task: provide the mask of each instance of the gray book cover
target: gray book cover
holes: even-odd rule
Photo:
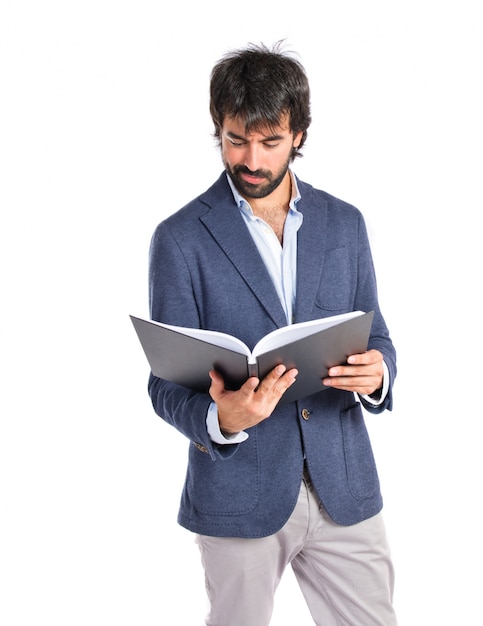
[[[155,376],[184,386],[196,391],[207,392],[210,385],[209,370],[214,369],[223,375],[227,389],[237,389],[251,376],[262,378],[277,365],[282,363],[289,369],[295,367],[299,372],[296,381],[285,393],[281,401],[287,403],[326,389],[322,382],[330,367],[346,362],[347,355],[366,352],[374,313],[356,312],[293,325],[278,329],[261,340],[253,350],[255,358],[247,347],[234,337],[221,333],[172,326],[130,315],[131,319],[152,371]],[[264,350],[262,345],[268,338],[270,349]]]

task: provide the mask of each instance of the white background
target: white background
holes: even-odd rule
[[[208,84],[211,67],[225,51],[252,42],[283,40],[300,55],[311,80],[313,120],[305,150],[295,169],[301,178],[360,207],[366,217],[378,274],[381,304],[399,354],[394,412],[368,418],[385,496],[385,516],[397,571],[396,601],[401,626],[483,624],[481,604],[481,417],[481,340],[478,309],[481,274],[483,28],[477,1],[375,1],[227,3],[212,1],[170,4],[149,0],[3,1],[0,10],[1,391],[0,474],[0,622],[6,626],[47,623],[53,626],[201,625],[206,609],[201,568],[192,535],[177,526],[176,518],[188,443],[153,413],[146,391],[148,368],[127,314],[147,315],[147,252],[152,231],[159,221],[209,186],[222,170],[208,111]],[[273,626],[312,624],[290,571],[279,589]]]

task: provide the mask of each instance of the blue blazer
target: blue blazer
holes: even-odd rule
[[[261,537],[277,532],[288,519],[295,506],[300,487],[305,457],[315,490],[335,523],[350,525],[374,515],[382,509],[380,485],[361,406],[352,393],[327,388],[297,402],[280,405],[267,420],[247,430],[249,437],[244,443],[219,445],[210,440],[206,427],[206,414],[211,401],[209,394],[197,393],[151,375],[148,388],[155,412],[190,440],[187,471],[177,522],[191,531],[212,536]],[[237,336],[251,348],[267,333],[286,324],[284,313],[273,284],[245,224],[223,173],[211,188],[160,224],[154,232],[151,244],[149,277],[151,317],[165,323],[222,331]],[[396,373],[396,356],[385,322],[379,309],[373,264],[363,216],[356,208],[298,180],[301,198],[297,206],[303,215],[303,223],[298,233],[297,285],[295,321],[300,322],[356,310],[375,311],[369,346],[382,352],[389,371],[390,391],[382,405],[366,407],[376,414],[392,407],[392,386]]]

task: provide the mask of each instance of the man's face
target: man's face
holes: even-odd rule
[[[292,150],[294,146],[298,146],[301,140],[302,132],[294,136],[290,130],[287,118],[282,118],[279,127],[275,129],[262,129],[262,132],[252,132],[246,133],[244,122],[238,118],[226,117],[224,121],[221,136],[222,159],[225,167],[239,193],[246,198],[263,198],[269,196],[279,185],[286,175],[291,159]]]

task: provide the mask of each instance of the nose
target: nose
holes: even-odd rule
[[[244,164],[249,170],[253,172],[257,170],[260,166],[260,160],[261,156],[260,151],[260,146],[254,142],[252,143],[248,143],[246,148],[245,155]]]

